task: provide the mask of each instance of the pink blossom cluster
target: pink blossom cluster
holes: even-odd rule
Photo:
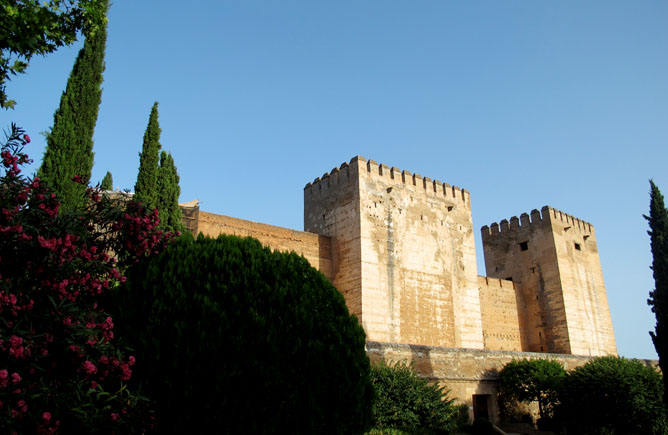
[[[128,391],[122,385],[131,379],[134,356],[126,357],[114,342],[114,322],[101,305],[108,293],[125,280],[122,269],[140,258],[160,251],[172,237],[157,230],[157,212],[145,215],[141,207],[134,203],[113,203],[93,187],[86,190],[89,206],[67,222],[59,217],[59,202],[39,178],[29,179],[20,175],[20,166],[30,161],[21,148],[31,139],[18,130],[0,151],[0,304],[0,432],[31,432],[50,434],[67,430],[62,426],[61,413],[70,411],[53,405],[59,403],[70,403],[78,396],[94,402],[91,391]],[[100,407],[100,418],[121,425],[129,418],[128,398],[119,398]],[[61,401],[57,397],[64,394],[71,395]]]

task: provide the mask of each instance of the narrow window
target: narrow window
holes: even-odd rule
[[[574,246],[576,250],[580,251],[581,249],[581,245],[578,243],[574,243]]]
[[[512,277],[507,277],[506,280],[509,281],[513,281]]]
[[[521,251],[525,251],[528,250],[528,241],[523,242],[519,243],[519,246]]]

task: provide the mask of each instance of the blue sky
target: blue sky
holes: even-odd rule
[[[303,188],[306,183],[357,154],[468,189],[471,194],[481,276],[485,274],[478,228],[547,204],[592,223],[595,227],[619,353],[627,357],[657,358],[648,334],[655,321],[645,299],[653,284],[647,226],[642,214],[648,211],[650,177],[668,194],[668,5],[666,1],[473,1],[336,1],[190,1],[116,1],[110,10],[104,91],[96,132],[93,180],[101,180],[107,170],[113,173],[115,187],[134,188],[142,139],[152,102],[159,101],[163,149],[172,152],[181,177],[182,201],[198,199],[206,211],[298,229],[303,227]],[[31,62],[28,73],[9,82],[8,93],[19,102],[15,110],[0,112],[0,124],[5,128],[14,120],[35,138],[27,151],[39,164],[45,145],[39,132],[49,129],[80,43]]]

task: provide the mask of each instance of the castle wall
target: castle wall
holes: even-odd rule
[[[603,355],[616,354],[616,344],[597,246],[594,227],[590,224],[554,209],[548,207],[550,220],[553,230],[559,270],[563,291],[563,298],[571,350],[572,354],[598,356]]]
[[[332,254],[332,281],[335,286],[343,294],[350,312],[355,315],[363,323],[362,297],[361,254],[359,217],[360,213],[359,194],[359,181],[357,159],[352,159],[350,164],[345,163],[304,186],[304,231],[320,234],[331,238]]]
[[[253,237],[259,240],[262,244],[275,250],[287,252],[293,251],[305,257],[313,267],[319,270],[331,280],[332,276],[332,252],[331,241],[328,237],[250,221],[199,211],[196,218],[197,226],[195,232],[209,236],[216,237],[221,234],[235,235],[241,237]],[[189,213],[188,224],[195,220],[193,213]]]
[[[560,361],[567,371],[585,364],[592,358],[581,356],[548,353],[524,353],[520,352],[448,348],[377,342],[366,342],[367,354],[373,363],[393,363],[402,361],[413,366],[420,375],[431,381],[436,382],[450,390],[449,397],[456,399],[458,403],[469,404],[471,419],[473,415],[472,402],[473,395],[489,395],[491,420],[498,423],[498,374],[505,364],[515,359],[548,359]],[[647,365],[652,363],[646,360]]]
[[[490,350],[522,351],[522,346],[518,315],[518,299],[514,283],[510,281],[479,276],[478,280],[482,321],[484,348]]]

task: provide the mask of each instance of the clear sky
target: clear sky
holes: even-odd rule
[[[357,154],[468,189],[471,193],[480,276],[485,274],[478,228],[547,204],[594,224],[619,353],[627,357],[657,358],[648,333],[655,320],[645,300],[653,285],[647,223],[649,177],[668,193],[668,1],[653,1],[335,1],[216,1],[118,0],[111,6],[103,98],[95,135],[94,181],[100,181],[107,170],[112,171],[115,187],[134,189],[143,134],[153,101],[159,101],[163,148],[173,153],[181,178],[181,201],[200,199],[202,210],[298,229],[303,229],[303,185]],[[49,129],[80,43],[32,62],[27,73],[8,83],[9,96],[19,101],[15,110],[0,112],[0,124],[5,130],[14,120],[35,138],[27,151],[40,164],[45,141],[38,133]]]

